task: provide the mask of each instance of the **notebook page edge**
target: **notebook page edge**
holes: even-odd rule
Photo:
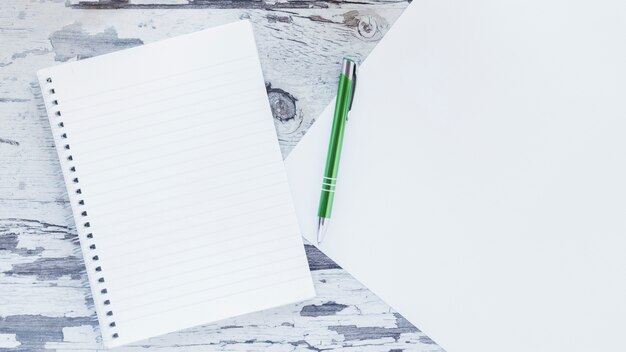
[[[113,347],[112,339],[108,331],[108,322],[105,318],[105,309],[98,293],[95,288],[97,285],[97,280],[93,265],[88,259],[88,246],[85,232],[75,219],[80,219],[80,213],[77,202],[74,196],[75,189],[71,187],[69,170],[65,158],[67,156],[62,149],[63,142],[59,134],[59,127],[53,120],[55,116],[53,106],[49,97],[49,93],[48,88],[53,86],[54,82],[47,82],[47,79],[53,75],[56,70],[52,67],[38,70],[36,74],[38,79],[46,112],[46,116],[52,132],[55,148],[62,172],[66,191],[69,199],[73,218],[72,221],[79,237],[79,244],[85,267],[91,295],[94,302],[94,306],[101,333],[102,342],[105,347]]]

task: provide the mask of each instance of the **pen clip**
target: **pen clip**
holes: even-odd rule
[[[351,92],[349,105],[348,108],[348,112],[346,115],[346,121],[348,121],[348,116],[353,104],[356,87],[357,79],[357,67],[355,63],[354,71],[353,72]]]

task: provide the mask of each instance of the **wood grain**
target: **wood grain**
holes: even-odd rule
[[[69,0],[70,7],[84,9],[166,9],[170,8],[201,9],[209,8],[214,9],[230,9],[234,8],[251,9],[298,9],[321,8],[344,8],[348,6],[373,5],[397,3],[402,3],[406,1],[402,0],[294,0]]]
[[[254,26],[268,92],[283,153],[287,155],[333,96],[339,62],[344,55],[363,60],[408,3],[399,1],[316,1],[300,0],[276,1],[168,0],[47,1],[31,2],[12,0],[0,2],[0,212],[0,349],[27,351],[46,349],[69,350],[94,350],[100,348],[98,326],[59,165],[35,75],[40,68],[102,54],[245,18],[250,19]],[[197,351],[441,351],[440,347],[312,246],[306,245],[307,252],[318,295],[314,300],[170,334],[119,349],[124,352],[148,349]]]

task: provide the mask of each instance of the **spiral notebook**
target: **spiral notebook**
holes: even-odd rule
[[[308,299],[315,295],[282,160],[251,26],[247,20],[142,46],[41,70],[38,76],[72,208],[104,345],[111,347],[222,319]]]

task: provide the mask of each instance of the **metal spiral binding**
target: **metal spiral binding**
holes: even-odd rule
[[[76,188],[72,191],[68,191],[70,200],[76,201],[74,205],[80,209],[85,207],[84,199],[78,199],[82,193],[77,175],[77,171],[75,166],[71,164],[73,157],[70,152],[71,148],[67,140],[68,138],[67,133],[62,130],[65,126],[62,120],[62,114],[59,107],[59,103],[55,96],[55,91],[52,78],[48,77],[46,80],[46,87],[48,95],[51,99],[50,103],[53,114],[56,118],[56,124],[62,132],[60,136],[63,143],[63,148],[66,152],[65,157],[67,161],[64,165],[69,165],[69,174],[73,176],[72,181]],[[91,225],[88,219],[88,214],[85,209],[80,212],[80,221],[77,222],[77,226],[82,226],[84,231],[88,232],[84,239],[82,237],[80,242],[85,241],[87,246],[90,250],[90,254],[85,256],[85,262],[88,269],[94,271],[99,285],[105,283],[102,267],[98,264],[100,259],[97,254],[95,240],[93,233],[89,230]],[[113,312],[110,307],[111,302],[108,296],[108,291],[106,287],[97,287],[102,298],[101,303],[104,309],[109,328],[116,328],[116,323],[113,319]],[[112,331],[111,338],[115,339],[120,337],[117,332]]]

